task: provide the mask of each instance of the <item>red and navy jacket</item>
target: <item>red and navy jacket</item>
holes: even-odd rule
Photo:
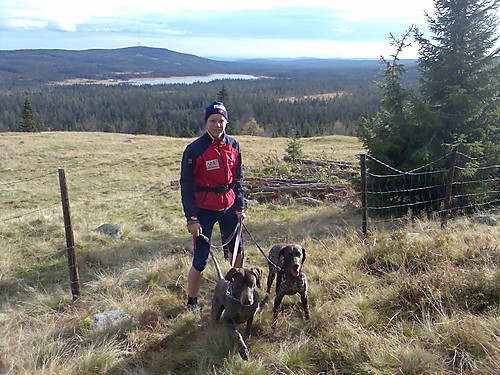
[[[221,211],[230,208],[234,204],[237,211],[244,210],[244,197],[242,185],[243,181],[241,153],[238,141],[224,134],[218,140],[207,132],[186,147],[182,158],[180,182],[183,208],[187,220],[197,216],[197,209],[200,208],[217,211]]]

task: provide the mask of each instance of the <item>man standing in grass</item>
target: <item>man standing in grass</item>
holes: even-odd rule
[[[224,104],[220,102],[215,102],[206,108],[205,115],[205,124],[206,132],[199,138],[187,146],[183,154],[180,181],[183,209],[187,220],[187,230],[194,238],[194,256],[192,266],[188,274],[188,307],[196,307],[198,294],[202,279],[202,272],[207,265],[210,246],[202,234],[210,240],[214,224],[218,221],[223,243],[237,231],[237,224],[244,219],[244,201],[242,185],[243,180],[241,155],[238,141],[225,134],[228,116]],[[235,235],[224,249],[225,256],[232,260],[237,236]],[[243,250],[240,237],[234,267],[243,267]]]

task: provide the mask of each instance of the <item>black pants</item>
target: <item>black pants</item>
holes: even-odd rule
[[[215,211],[203,209],[198,209],[198,219],[201,225],[203,234],[210,239],[212,234],[213,228],[216,222],[218,222],[223,244],[232,235],[236,228],[238,221],[236,214],[236,211],[233,204],[233,206],[225,211]],[[208,262],[209,252],[209,245],[202,236],[194,238],[194,252],[193,267],[200,272],[204,270]],[[224,255],[227,260],[228,253],[233,253],[236,239],[236,235],[235,234],[227,246],[224,247]],[[238,248],[238,252],[242,252],[243,250],[241,238],[240,239]]]

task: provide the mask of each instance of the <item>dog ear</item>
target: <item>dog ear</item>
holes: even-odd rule
[[[303,256],[302,259],[302,263],[304,263],[306,258],[306,249],[302,247],[302,252]]]
[[[259,289],[261,288],[262,280],[262,271],[261,269],[256,267],[252,267],[251,270],[251,272],[255,275],[257,280],[256,279],[256,284]]]
[[[229,281],[233,281],[232,280],[235,274],[239,272],[239,270],[238,269],[233,267],[233,268],[230,269],[225,276],[225,280]]]
[[[284,251],[288,246],[289,248],[288,244],[287,246],[283,246],[280,250],[278,256],[278,264],[283,257],[283,262],[284,260]]]

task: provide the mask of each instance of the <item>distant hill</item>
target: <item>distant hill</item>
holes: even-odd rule
[[[110,50],[102,49],[95,49],[78,51],[62,50],[26,50],[0,51],[0,84],[8,86],[20,84],[41,84],[49,82],[75,78],[96,79],[122,79],[157,76],[166,77],[170,76],[201,75],[213,73],[237,73],[241,71],[236,64],[229,62],[219,62],[187,54],[180,53],[166,49],[143,47],[131,47]]]
[[[65,50],[51,50],[47,49],[0,51],[0,85],[4,88],[44,85],[50,82],[79,78],[86,79],[126,79],[144,77],[162,77],[200,75],[206,75],[214,73],[234,73],[264,75],[280,77],[307,76],[322,74],[326,71],[344,77],[349,76],[370,78],[376,76],[379,65],[378,60],[303,59],[286,59],[280,60],[260,59],[230,62],[213,60],[160,48],[142,47],[129,47],[117,49],[94,49],[77,51]]]

